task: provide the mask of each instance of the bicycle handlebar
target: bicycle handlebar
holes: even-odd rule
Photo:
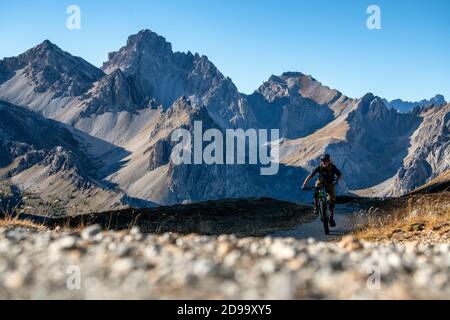
[[[306,188],[301,188],[302,191],[309,191],[323,189],[319,187],[304,187]]]
[[[325,188],[323,187],[305,187],[303,188],[302,186],[301,190],[306,191],[319,190]],[[333,180],[333,185],[337,185],[339,182],[339,180],[335,180],[334,182]]]

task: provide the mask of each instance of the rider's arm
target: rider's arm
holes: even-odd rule
[[[336,180],[334,181],[339,182],[341,180],[343,176],[341,171],[334,165],[333,166],[333,170],[336,176]]]
[[[312,175],[309,175],[305,180],[303,184],[303,187],[306,187],[310,181],[313,177]]]
[[[319,167],[315,169],[305,180],[303,184],[303,187],[306,187],[312,178],[318,173],[319,173],[320,168]]]

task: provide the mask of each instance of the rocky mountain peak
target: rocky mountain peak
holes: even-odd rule
[[[173,53],[171,43],[167,42],[165,38],[147,29],[145,29],[136,34],[129,37],[127,41],[127,47],[131,47],[140,50],[148,50],[148,52],[154,54],[169,55]]]
[[[119,68],[125,71],[129,69],[133,69],[131,65],[136,63],[139,60],[144,59],[143,63],[147,64],[151,61],[156,61],[157,57],[160,59],[166,59],[171,60],[173,55],[172,46],[165,38],[147,29],[146,29],[128,37],[126,45],[116,52],[109,53],[107,62],[105,62],[102,68],[106,73],[111,73],[114,69]]]
[[[360,98],[360,104],[366,104],[370,103],[375,99],[375,95],[374,94],[369,92],[370,93],[366,93],[363,97]]]
[[[165,109],[169,108],[177,99],[183,96],[189,97],[193,105],[199,107],[205,105],[212,115],[224,126],[233,125],[240,121],[240,117],[251,118],[251,115],[242,115],[247,112],[244,100],[231,80],[225,77],[207,57],[197,54],[177,52],[173,53],[171,45],[162,37],[148,30],[144,30],[130,37],[126,45],[117,52],[110,55],[110,60],[104,64],[103,69],[108,75],[118,68],[128,77],[132,77],[138,87],[142,89],[141,95],[146,98],[152,98]],[[225,117],[225,121],[220,120]]]
[[[447,104],[447,101],[446,101],[444,96],[440,94],[437,94],[437,95],[430,99],[430,102],[435,105],[443,105]]]
[[[367,120],[365,121],[372,120],[376,121],[380,120],[382,121],[395,116],[398,112],[395,110],[389,109],[381,98],[371,93],[368,93],[360,99],[359,103],[355,112],[360,114]],[[390,114],[390,116],[387,115]]]
[[[340,92],[323,85],[318,81],[309,75],[306,75],[300,72],[286,72],[279,76],[273,75],[254,93],[263,95],[267,101],[272,102],[279,98],[285,98],[289,97],[291,98],[300,97],[309,99],[320,105],[328,105],[330,106],[341,98],[346,99],[348,98],[344,96]]]
[[[3,71],[4,82],[9,80],[17,74],[26,78],[24,82],[33,84],[35,93],[46,93],[50,94],[54,97],[67,96],[76,96],[81,94],[87,90],[95,81],[101,78],[104,74],[101,70],[90,64],[81,58],[73,56],[60,48],[48,40],[44,42],[14,58],[7,58],[3,60]],[[25,88],[19,90],[16,96],[21,96],[21,92],[26,91]],[[18,82],[23,83],[17,78]]]
[[[282,78],[297,78],[306,76],[306,75],[300,72],[296,72],[288,71],[289,72],[285,72],[282,74]]]
[[[31,49],[35,52],[45,52],[52,51],[62,53],[64,52],[56,45],[49,40],[47,39],[42,42],[42,43],[38,45],[35,48]]]
[[[289,93],[289,89],[286,82],[280,77],[273,74],[269,79],[260,86],[254,94],[261,94],[268,102],[272,102],[279,98],[287,97]]]

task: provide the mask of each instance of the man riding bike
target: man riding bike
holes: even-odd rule
[[[305,180],[301,189],[305,189],[312,178],[317,174],[319,174],[319,178],[315,185],[318,188],[324,188],[330,199],[329,201],[330,219],[329,223],[331,227],[336,227],[336,224],[334,220],[334,213],[336,197],[336,185],[342,177],[342,174],[332,162],[329,154],[324,154],[321,158],[320,164]],[[318,191],[317,189],[314,195],[315,207],[315,213],[318,214]]]

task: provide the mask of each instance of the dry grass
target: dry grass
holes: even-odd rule
[[[55,232],[66,232],[81,233],[85,228],[90,225],[84,223],[74,227],[67,225],[61,227],[51,228],[43,224],[36,223],[32,221],[28,220],[21,219],[17,217],[6,216],[6,217],[0,219],[0,228],[14,227],[17,228],[24,228],[39,231],[47,231],[51,230]]]
[[[450,198],[449,193],[440,193],[442,194],[416,196],[405,199],[393,201],[389,201],[382,206],[376,208],[372,208],[368,211],[360,214],[356,216],[356,228],[355,235],[358,239],[372,241],[390,241],[403,242],[407,241],[450,242]]]
[[[30,229],[41,231],[49,230],[46,226],[42,224],[38,224],[28,220],[23,220],[16,217],[8,216],[8,215],[1,219],[0,220],[0,228],[9,227],[14,227]]]

